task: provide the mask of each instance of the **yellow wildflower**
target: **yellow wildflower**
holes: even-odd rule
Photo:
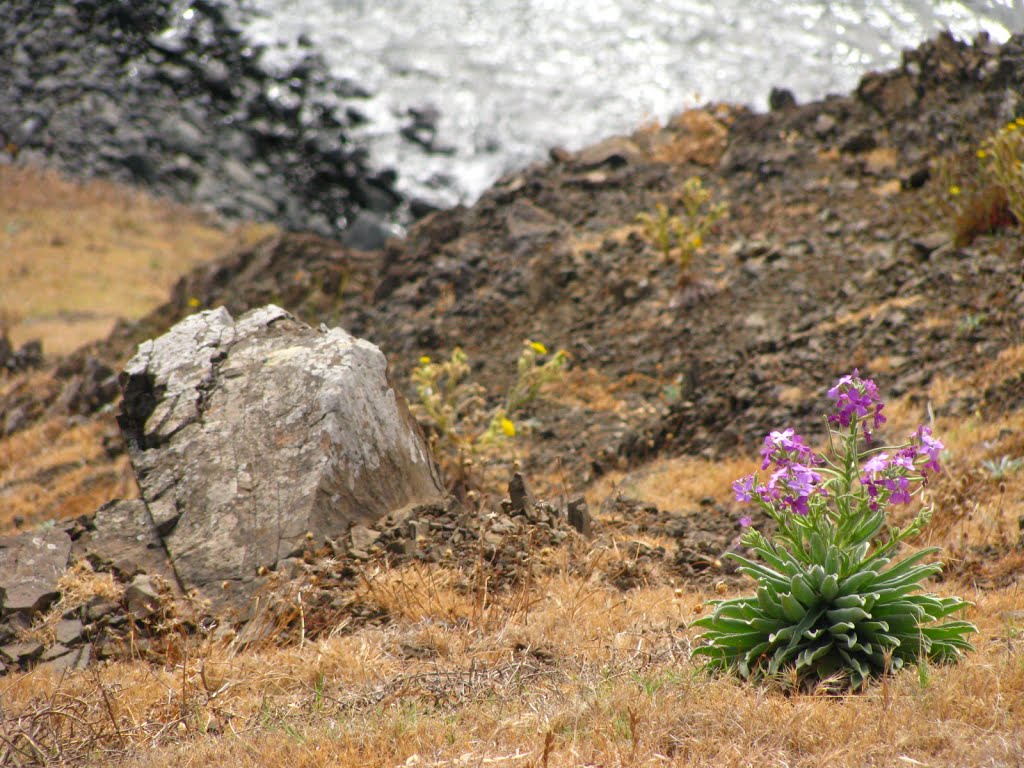
[[[419,358],[419,365],[424,366],[431,364],[431,357],[424,355]]]
[[[548,354],[548,350],[542,343],[533,341],[529,341],[528,343],[531,348],[537,353],[543,355]]]
[[[985,150],[984,149],[980,149],[976,152],[976,156],[980,159],[984,159],[987,158],[989,153]]]
[[[694,235],[691,239],[691,244],[694,250],[702,248],[702,239],[700,235]]]
[[[961,194],[961,188],[957,185],[952,185],[949,189],[949,194],[954,197]]]
[[[190,297],[187,303],[189,307],[193,308],[197,308],[201,305],[201,301],[196,297]]]
[[[500,426],[504,434],[508,437],[514,437],[516,434],[516,429],[514,423],[506,417],[502,417],[500,420]]]

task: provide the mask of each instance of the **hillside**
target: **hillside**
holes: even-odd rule
[[[984,140],[1024,112],[1012,88],[1024,78],[1024,40],[966,45],[942,37],[906,54],[901,70],[867,75],[855,94],[799,106],[780,94],[768,115],[716,104],[575,153],[553,150],[549,161],[503,178],[474,205],[430,214],[381,251],[358,252],[314,235],[276,233],[252,239],[183,275],[164,304],[145,314],[138,286],[128,283],[122,320],[110,334],[64,356],[58,342],[44,343],[42,366],[0,374],[0,526],[8,531],[87,515],[110,496],[134,494],[116,423],[114,375],[138,344],[198,309],[225,305],[233,313],[274,301],[314,324],[339,325],[382,346],[397,384],[414,399],[409,373],[424,355],[439,361],[461,346],[493,406],[511,383],[525,338],[569,353],[567,376],[515,416],[516,440],[480,456],[467,485],[447,474],[463,503],[447,523],[477,534],[498,507],[514,467],[545,498],[584,494],[595,519],[592,540],[539,526],[505,533],[486,566],[481,546],[456,547],[451,556],[335,560],[310,552],[306,571],[281,585],[258,642],[241,643],[184,615],[144,648],[67,678],[33,673],[1,679],[0,764],[376,765],[1014,765],[1024,752],[1024,668],[1020,661],[1023,476],[1016,471],[1024,452],[1024,240],[1004,202],[985,190],[976,155]],[[877,382],[887,401],[886,439],[897,440],[925,421],[945,442],[944,470],[928,488],[937,508],[925,540],[944,548],[945,574],[929,588],[972,599],[978,651],[959,665],[904,672],[858,696],[782,695],[700,675],[689,657],[705,600],[752,590],[721,555],[735,545],[745,509],[734,501],[730,483],[756,468],[757,449],[766,431],[794,426],[816,446],[825,441],[825,390],[854,367]],[[635,217],[661,203],[678,212],[685,181],[695,175],[729,213],[706,234],[685,278],[645,240]],[[81,568],[67,600],[122,595],[118,578]],[[111,225],[87,214],[76,220],[75,236],[109,243]],[[184,240],[222,250],[233,235],[204,228]],[[42,202],[27,211],[4,210],[5,224],[38,216]]]

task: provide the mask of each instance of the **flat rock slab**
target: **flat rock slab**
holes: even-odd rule
[[[59,597],[58,581],[65,571],[71,548],[71,538],[62,530],[53,530],[37,533],[25,533],[14,536],[0,537],[0,616],[7,616],[13,613],[33,613],[43,611]]]
[[[443,496],[439,475],[421,431],[388,377],[386,359],[377,347],[340,329],[313,329],[272,304],[234,319],[224,308],[201,312],[182,321],[161,338],[143,343],[122,376],[124,399],[119,419],[147,509],[183,589],[197,588],[217,604],[241,607],[260,565],[270,567],[316,542],[339,537],[354,523],[368,525],[406,504],[431,502]]]
[[[139,499],[126,500],[116,500],[103,505],[96,513],[94,520],[95,530],[86,534],[75,543],[75,553],[93,560],[94,564],[109,565],[125,580],[130,580],[139,573],[157,574],[174,587],[178,586],[177,579],[161,538],[151,517],[145,501]]]

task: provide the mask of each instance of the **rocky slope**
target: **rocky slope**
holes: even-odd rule
[[[855,94],[799,106],[780,93],[769,115],[719,105],[573,154],[554,149],[551,160],[502,179],[474,206],[433,213],[381,251],[356,251],[314,235],[279,235],[184,276],[166,305],[139,323],[125,323],[107,340],[31,375],[6,376],[0,395],[7,441],[45,417],[109,422],[116,372],[138,342],[162,332],[198,307],[226,306],[233,315],[273,300],[313,324],[339,325],[382,346],[400,382],[422,354],[443,358],[458,344],[469,354],[476,378],[495,395],[510,383],[524,338],[569,350],[572,363],[566,384],[520,417],[531,428],[519,442],[521,468],[543,491],[569,496],[605,474],[664,456],[726,457],[753,448],[767,430],[791,425],[821,439],[820,394],[837,375],[857,367],[910,408],[940,416],[978,413],[991,420],[1018,410],[1024,401],[1024,376],[1015,366],[997,364],[981,388],[971,378],[1020,345],[1024,335],[1024,254],[1020,233],[1007,227],[990,232],[957,216],[944,167],[966,188],[977,173],[972,155],[982,138],[1024,110],[1013,88],[1024,78],[1024,37],[998,47],[983,39],[969,46],[943,37],[907,53],[899,70],[866,76]],[[657,562],[679,579],[721,572],[717,558],[737,531],[727,487],[695,506],[667,511],[610,496],[594,523],[596,536],[641,531],[675,541],[675,551],[637,551],[634,562]],[[662,202],[675,207],[682,182],[696,174],[730,210],[691,270],[701,290],[679,295],[677,266],[662,262],[640,235],[634,217]],[[405,519],[370,533],[382,556],[407,556]],[[457,508],[427,514],[429,531],[474,530]],[[564,525],[545,520],[544,544],[565,541]],[[947,397],[932,396],[941,382],[956,384]],[[475,545],[465,548],[467,570],[481,549]],[[93,510],[67,507],[58,513],[67,518]],[[624,586],[653,572],[622,574]],[[110,436],[110,461],[124,449]],[[500,510],[497,498],[481,502],[487,510]],[[468,540],[485,541],[487,533],[477,529]],[[974,242],[957,245],[966,228]],[[522,535],[512,514],[508,531]],[[343,566],[331,578],[351,578]]]
[[[608,465],[665,452],[728,452],[785,420],[814,430],[808,397],[849,367],[884,377],[892,394],[921,392],[934,377],[972,369],[1020,339],[1021,241],[1010,229],[957,248],[955,210],[936,168],[971,153],[984,136],[1015,115],[1019,105],[1012,86],[1024,75],[1024,49],[1018,37],[1000,48],[983,40],[970,47],[944,37],[908,53],[900,71],[866,76],[856,94],[758,115],[725,107],[683,116],[664,128],[616,139],[575,155],[554,151],[553,160],[503,179],[474,206],[435,213],[380,253],[359,253],[311,236],[283,235],[184,276],[168,304],[137,325],[124,325],[107,343],[62,364],[65,377],[90,353],[112,365],[141,340],[163,330],[198,306],[226,305],[233,313],[273,300],[312,322],[338,324],[381,345],[400,374],[424,354],[443,355],[459,344],[468,352],[479,380],[495,392],[510,381],[523,337],[570,351],[576,385],[592,375],[614,394],[615,407],[542,408],[544,428],[537,435],[538,467],[558,456],[582,482]],[[683,180],[695,174],[731,208],[692,271],[711,288],[697,299],[674,307],[678,270],[658,259],[634,226],[634,214],[672,200]],[[979,393],[949,407],[973,409],[985,395]],[[1013,397],[988,393],[1006,406]],[[37,396],[29,410],[42,410]]]
[[[356,245],[373,248],[392,232],[402,200],[393,187],[394,172],[371,169],[365,151],[348,140],[350,126],[364,120],[357,106],[366,93],[355,83],[331,80],[322,61],[312,53],[286,72],[262,64],[260,49],[249,46],[215,2],[195,2],[185,7],[157,0],[126,4],[83,2],[38,3],[18,0],[0,6],[0,107],[0,145],[10,155],[51,165],[77,178],[97,176],[133,183],[181,201],[208,207],[228,216],[274,221],[287,228],[335,236],[342,232]]]

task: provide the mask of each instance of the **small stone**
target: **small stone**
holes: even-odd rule
[[[581,495],[578,495],[569,500],[567,507],[567,515],[568,521],[578,532],[587,537],[592,536],[592,520],[590,515],[585,497]]]
[[[874,148],[877,146],[877,141],[872,132],[868,128],[855,132],[845,137],[840,146],[842,152],[854,154],[865,152]]]
[[[911,245],[921,259],[927,259],[934,252],[950,241],[950,237],[947,233],[940,231],[936,231],[912,240]]]
[[[82,638],[83,626],[82,622],[76,619],[64,619],[58,622],[55,632],[55,638],[58,643],[70,645],[75,643]]]
[[[93,649],[91,643],[87,643],[79,649],[78,657],[75,664],[77,669],[85,669],[91,660]]]
[[[388,552],[397,555],[406,556],[414,554],[418,548],[415,541],[408,539],[399,539],[388,543],[387,548]]]
[[[595,169],[601,166],[608,166],[614,168],[643,161],[643,154],[638,145],[630,139],[621,136],[606,139],[583,149],[575,154],[575,160],[578,165],[587,169]]]
[[[71,540],[63,530],[54,529],[43,533],[24,533],[16,536],[0,537],[0,594],[3,598],[3,615],[22,612],[30,614],[44,611],[60,597],[56,583],[66,568],[71,547]]]
[[[60,643],[55,643],[55,644],[46,649],[39,657],[40,662],[44,662],[51,661],[67,654],[71,652],[71,649]]]
[[[513,514],[525,515],[533,507],[534,501],[533,497],[528,488],[522,475],[517,472],[512,477],[509,483],[508,490],[510,502],[510,509]]]
[[[772,111],[777,111],[790,109],[797,106],[797,101],[795,96],[791,90],[777,87],[773,87],[770,92],[769,99],[769,106]]]
[[[38,642],[21,642],[0,646],[0,657],[13,664],[17,664],[23,660],[31,660],[37,658],[42,652],[44,648],[42,644]]]
[[[65,648],[62,652],[56,652],[64,646],[55,646],[40,657],[40,663],[36,666],[35,670],[46,670],[52,673],[57,673],[74,668],[80,669],[85,668],[82,659],[86,649],[69,650]]]
[[[145,619],[152,615],[158,610],[160,601],[159,594],[150,576],[146,575],[140,575],[135,577],[125,591],[125,600],[128,611],[137,619]]]
[[[376,543],[381,534],[379,532],[362,525],[355,525],[351,528],[349,533],[352,551],[369,552]]]
[[[822,113],[816,118],[813,128],[814,133],[821,139],[831,133],[836,128],[836,119],[827,113]]]
[[[110,600],[97,596],[90,600],[86,607],[85,616],[86,621],[92,623],[117,611],[119,607],[118,604]]]
[[[277,572],[283,575],[287,579],[292,580],[303,574],[306,570],[304,562],[301,558],[292,557],[283,559],[279,561],[276,567]]]

